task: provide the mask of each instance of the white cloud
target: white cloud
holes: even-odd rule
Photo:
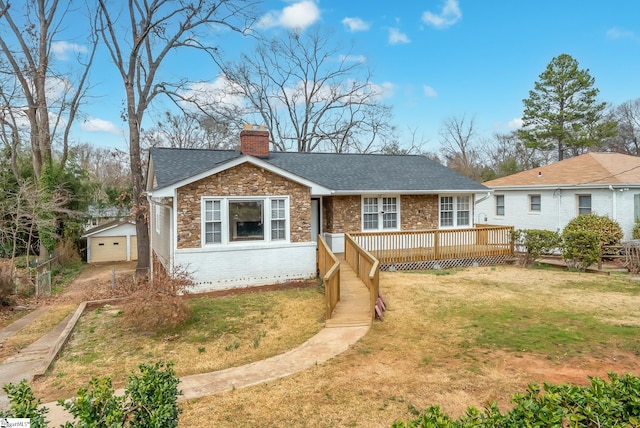
[[[81,53],[87,53],[87,49],[86,46],[79,45],[74,43],[70,43],[65,41],[54,41],[51,46],[51,51],[57,59],[61,60],[65,60],[69,59],[69,52],[76,54]]]
[[[351,32],[367,31],[370,27],[370,24],[366,22],[359,18],[346,17],[340,22]]]
[[[507,129],[512,130],[516,130],[522,128],[523,124],[523,122],[522,118],[515,118],[506,123],[506,127]]]
[[[189,89],[180,95],[190,101],[198,104],[202,106],[217,104],[223,104],[232,107],[242,107],[244,104],[243,96],[236,95],[239,91],[235,89],[231,83],[223,77],[219,76],[213,82],[195,82],[190,85]],[[185,108],[191,107],[189,102],[184,103]]]
[[[80,126],[83,131],[90,132],[104,132],[117,135],[121,135],[121,130],[115,125],[112,122],[101,119],[95,118],[88,118],[83,121]]]
[[[365,63],[367,58],[363,55],[340,55],[339,60],[342,62],[350,62]]]
[[[427,97],[437,97],[437,93],[435,90],[435,89],[428,85],[424,85],[423,88],[424,95]]]
[[[462,15],[458,2],[458,0],[445,0],[445,3],[440,13],[436,14],[429,11],[425,11],[422,16],[422,21],[426,24],[439,29],[444,29],[449,27],[461,19]]]
[[[393,97],[395,92],[395,87],[393,83],[389,82],[384,82],[380,84],[372,83],[369,84],[373,92],[377,94],[380,99],[389,98]]]
[[[405,44],[410,42],[410,41],[407,35],[396,28],[389,28],[389,36],[388,40],[390,44],[394,45],[397,44]]]
[[[630,39],[636,41],[640,41],[640,38],[632,31],[627,30],[615,27],[613,27],[607,31],[606,35],[608,39],[616,40],[619,39]]]
[[[303,30],[316,22],[320,19],[320,10],[314,1],[308,0],[303,0],[287,6],[281,11],[272,11],[263,16],[258,22],[258,26],[262,28],[268,28],[276,26],[281,26],[293,30]]]

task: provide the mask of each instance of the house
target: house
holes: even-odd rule
[[[109,262],[137,260],[137,239],[135,221],[126,220],[114,220],[103,224],[87,231],[82,237],[87,239],[87,263]]]
[[[84,226],[85,231],[115,220],[128,217],[129,213],[128,208],[122,208],[115,206],[106,206],[90,205],[87,210],[86,217],[85,228]]]
[[[408,155],[402,156],[357,154],[269,152],[269,132],[251,127],[241,131],[241,151],[156,148],[150,150],[147,179],[148,198],[150,203],[150,238],[154,269],[162,268],[170,271],[178,265],[193,273],[197,291],[273,283],[316,276],[317,236],[322,235],[334,253],[344,252],[344,232],[369,232],[471,227],[474,216],[473,202],[476,193],[489,193],[487,188],[423,156]]]
[[[593,213],[607,216],[619,223],[624,233],[624,239],[630,239],[635,219],[640,216],[640,157],[616,153],[603,153],[596,152],[584,154],[548,165],[489,181],[483,184],[493,190],[493,197],[478,202],[476,216],[477,223],[488,223],[500,225],[511,225],[518,229],[543,229],[561,232],[570,220],[583,213]]]

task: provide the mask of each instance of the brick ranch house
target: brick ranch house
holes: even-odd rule
[[[400,155],[269,152],[269,132],[252,128],[241,131],[241,151],[219,150],[152,148],[149,155],[147,189],[150,206],[150,238],[154,269],[162,267],[170,272],[179,265],[193,274],[196,291],[213,290],[267,284],[316,276],[317,236],[321,234],[335,253],[344,252],[344,233],[463,228],[473,227],[474,201],[477,194],[487,194],[488,189],[424,156]]]

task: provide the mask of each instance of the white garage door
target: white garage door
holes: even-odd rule
[[[116,236],[114,237],[95,237],[91,238],[90,253],[91,263],[114,261],[127,261],[127,247],[126,236]]]

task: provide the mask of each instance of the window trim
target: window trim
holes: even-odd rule
[[[438,197],[437,208],[438,206],[438,228],[443,229],[468,228],[472,227],[474,215],[473,208],[474,208],[473,201],[473,194],[440,194]],[[443,198],[452,198],[451,202],[452,206],[452,225],[442,225],[443,218],[442,201]],[[468,212],[468,224],[459,224],[459,212]],[[467,198],[468,210],[459,210],[459,198]]]
[[[373,232],[396,231],[401,231],[401,200],[400,195],[394,194],[382,194],[380,195],[361,195],[360,214],[360,226],[362,232]],[[365,199],[376,199],[377,214],[376,212],[378,226],[375,228],[365,228],[365,214],[375,214],[373,213],[365,213]],[[395,198],[395,211],[384,213],[384,199]],[[385,218],[385,214],[392,214],[396,213],[395,227],[384,227]]]
[[[593,209],[592,205],[593,199],[591,194],[576,194],[576,209],[577,215],[592,213]],[[588,207],[589,211],[585,213],[581,213],[581,208],[580,202],[581,198],[585,198],[586,197],[590,198],[589,199],[589,205]]]
[[[495,197],[495,215],[501,217],[505,216],[505,195],[503,194],[496,194]],[[499,204],[499,200],[503,201],[501,202],[503,203]],[[500,212],[500,207],[502,210],[501,214]]]
[[[529,205],[528,203],[530,213],[541,213],[542,201],[541,194],[530,194],[528,195]],[[536,197],[539,199],[538,205],[538,209],[536,210],[533,209],[533,198]]]
[[[290,197],[287,195],[269,195],[265,196],[205,196],[201,197],[201,225],[200,229],[201,237],[201,248],[208,248],[226,246],[237,246],[248,245],[252,246],[267,245],[273,243],[286,243],[290,242],[291,225],[290,224]],[[232,241],[230,236],[229,207],[230,202],[236,202],[238,201],[261,201],[263,209],[263,220],[264,239],[256,240],[242,240]],[[206,243],[206,218],[205,209],[207,201],[220,201],[221,242],[217,243]],[[272,227],[272,201],[279,200],[284,201],[284,218],[275,220],[284,220],[285,224],[284,229],[284,239],[272,239],[273,232]]]

